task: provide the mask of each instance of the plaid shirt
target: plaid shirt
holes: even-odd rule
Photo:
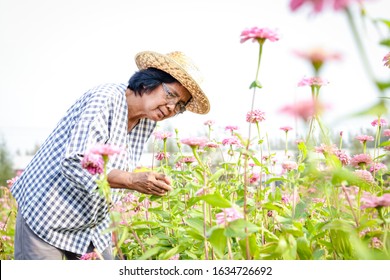
[[[85,254],[91,242],[101,252],[111,244],[111,233],[101,233],[110,226],[110,218],[105,200],[97,192],[96,180],[98,175],[92,175],[80,166],[84,152],[97,143],[105,143],[127,148],[126,151],[111,158],[107,166],[108,172],[113,169],[130,171],[134,169],[141,155],[145,143],[149,138],[156,125],[154,121],[143,119],[129,134],[127,130],[128,120],[128,109],[125,95],[126,85],[122,84],[105,84],[92,89],[87,92],[70,108],[54,130],[40,148],[21,176],[14,184],[11,191],[17,202],[19,209],[30,228],[41,238],[53,246],[68,251],[80,254]],[[112,201],[117,202],[123,190],[118,189],[112,189]]]

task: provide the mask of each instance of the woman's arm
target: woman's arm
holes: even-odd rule
[[[162,196],[166,194],[167,192],[172,190],[170,178],[161,173],[153,172],[128,172],[116,169],[109,171],[107,180],[111,188],[120,188],[134,190],[138,192],[146,194]]]

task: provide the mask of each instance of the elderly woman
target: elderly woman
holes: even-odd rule
[[[209,101],[199,85],[199,70],[187,56],[181,52],[173,52],[165,55],[147,51],[136,55],[135,60],[139,70],[130,79],[128,84],[105,84],[89,90],[70,108],[38,151],[19,179],[14,184],[11,191],[18,204],[18,210],[15,239],[15,259],[78,259],[80,255],[96,250],[102,254],[105,259],[112,259],[111,247],[111,234],[104,231],[110,226],[110,218],[106,201],[97,192],[96,176],[92,175],[82,168],[81,163],[86,152],[96,144],[108,144],[126,148],[125,151],[111,159],[107,165],[109,185],[112,189],[112,202],[118,201],[122,190],[127,189],[142,193],[162,196],[171,190],[170,181],[165,175],[153,172],[133,172],[140,157],[144,146],[154,129],[157,122],[182,113],[186,110],[205,115],[209,110]]]

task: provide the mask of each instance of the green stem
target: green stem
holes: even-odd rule
[[[255,83],[258,84],[258,78],[260,71],[260,67],[262,54],[263,48],[264,40],[259,40],[259,52],[257,66],[256,74],[255,79]],[[252,110],[254,109],[255,97],[256,89],[257,87],[255,86],[253,90],[252,100],[251,109]]]
[[[383,229],[384,233],[383,240],[383,246],[384,250],[386,253],[387,255],[387,236],[388,232],[387,225],[388,224],[383,214],[383,207],[378,207],[377,210],[380,218],[382,219],[383,223]]]
[[[166,137],[163,141],[163,149],[165,161],[166,167],[170,164],[169,163],[167,153],[167,140]]]
[[[356,227],[359,227],[359,221],[357,217],[353,208],[353,206],[349,196],[344,185],[340,186],[342,187],[342,191],[344,192],[346,198],[349,205],[355,221]]]
[[[199,156],[197,152],[197,146],[191,146],[191,148],[193,152],[194,157],[196,158],[199,164],[205,172],[207,171],[205,166]]]
[[[256,86],[253,87],[252,101],[251,104],[251,110],[252,112],[254,108],[256,91],[258,83],[258,78],[260,69],[262,53],[263,49],[263,45],[265,40],[259,40],[259,52],[257,66],[255,80]],[[249,123],[249,128],[248,137],[248,141],[251,139],[251,127],[252,123],[250,121]],[[249,146],[249,142],[248,143]]]
[[[205,260],[208,260],[209,256],[208,246],[207,239],[207,210],[206,203],[204,200],[203,202],[202,208],[203,212],[203,228],[204,242],[204,246]]]
[[[286,138],[285,136],[285,156],[287,156],[288,146],[288,131],[286,131],[285,134]]]

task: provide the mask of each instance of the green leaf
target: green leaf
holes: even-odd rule
[[[344,257],[346,259],[353,259],[352,251],[352,245],[350,241],[350,234],[352,234],[341,230],[337,230],[331,229],[329,233],[329,234],[334,251],[340,256]]]
[[[177,246],[169,250],[163,255],[162,259],[165,259],[166,260],[170,258],[175,255],[180,253],[186,249],[188,249],[184,246],[180,245],[178,246]]]
[[[386,39],[384,39],[379,42],[379,44],[385,46],[390,47],[390,39],[388,38]]]
[[[284,260],[292,260],[296,259],[297,249],[297,245],[296,241],[292,235],[286,234],[288,235],[282,236],[280,237],[277,248],[276,247],[276,252],[280,254]]]
[[[259,166],[263,166],[263,165],[255,156],[251,156],[251,158],[256,165]]]
[[[382,91],[386,90],[386,89],[390,88],[390,82],[383,82],[377,81],[376,84],[378,88]]]
[[[289,181],[285,178],[283,177],[275,177],[271,178],[266,181],[265,182],[266,185],[271,183],[274,182],[280,181],[284,182]]]
[[[225,169],[220,169],[214,173],[209,179],[209,182],[213,182],[217,180],[225,173]]]
[[[186,233],[190,236],[192,240],[198,240],[203,241],[204,239],[204,237],[202,233],[201,235],[198,231],[191,228],[188,228],[186,231]]]
[[[271,231],[264,227],[263,228],[262,226],[261,231],[265,238],[266,242],[278,242],[279,239],[278,236]]]
[[[333,170],[332,184],[339,185],[345,181],[346,181],[350,184],[348,185],[354,185],[359,187],[365,190],[369,189],[371,185],[370,183],[358,177],[357,175],[350,171],[346,169],[342,168],[337,168]]]
[[[243,219],[238,219],[228,223],[228,225],[225,229],[225,236],[230,237],[238,237],[243,238],[247,236],[251,233],[257,232],[260,228],[254,224],[250,222]]]
[[[384,19],[375,19],[375,22],[379,22],[385,24],[389,29],[390,31],[390,20]]]
[[[138,258],[138,260],[146,260],[158,254],[161,248],[162,247],[156,247],[152,248],[146,251],[143,255]]]
[[[300,260],[308,260],[313,259],[309,243],[306,237],[300,237],[296,239],[297,243],[297,252]]]
[[[185,222],[198,233],[203,236],[204,234],[203,235],[204,230],[204,226],[203,219],[197,218],[187,218],[183,220],[185,221]]]
[[[136,221],[132,223],[131,222],[131,227],[134,228],[149,228],[149,226],[150,226],[154,227],[158,225],[158,224],[160,224],[155,221]]]
[[[227,239],[223,232],[226,231],[222,228],[215,228],[211,233],[210,238],[209,236],[208,240],[213,247],[215,251],[219,258],[223,258],[227,244]]]
[[[252,82],[249,88],[251,89],[254,88],[262,88],[262,87],[261,83],[257,80],[256,80]]]
[[[247,241],[248,239],[249,255],[252,257],[256,255],[259,250],[259,246],[257,244],[256,239],[256,235],[254,234],[252,234],[246,238],[239,240],[240,248],[241,248],[241,252],[244,258],[246,258],[246,253]]]
[[[352,222],[347,222],[346,220],[336,219],[324,225],[323,228],[325,230],[329,229],[336,230],[340,230],[347,233],[350,233],[354,232],[354,228]]]
[[[200,200],[204,200],[207,203],[215,207],[224,208],[228,208],[232,206],[231,202],[224,198],[220,193],[216,192],[217,193],[200,196],[199,198]]]
[[[298,149],[302,154],[301,162],[302,161],[307,157],[307,149],[306,144],[302,141],[300,142],[299,142],[297,146]]]
[[[376,104],[366,109],[351,115],[351,117],[355,117],[369,115],[379,116],[387,114],[388,110],[386,105],[384,101],[382,100]]]
[[[389,146],[390,145],[390,141],[385,141],[381,143],[380,146],[380,147]]]
[[[279,206],[269,202],[264,203],[262,206],[264,209],[270,210],[274,210],[278,212],[282,210],[282,207]]]
[[[201,186],[202,184],[203,186],[204,180],[204,176],[202,172],[198,169],[197,168],[193,174],[196,178]]]
[[[158,238],[154,236],[151,237],[144,240],[146,241],[144,241],[145,243],[146,244],[150,246],[154,246],[155,245],[159,242],[159,238]]]

